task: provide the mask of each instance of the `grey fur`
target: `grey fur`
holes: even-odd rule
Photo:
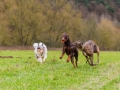
[[[83,55],[86,57],[87,61],[88,62],[90,66],[94,66],[98,64],[99,64],[99,54],[100,50],[99,52],[99,47],[97,46],[93,40],[88,40],[87,42],[83,43],[82,43],[78,41],[75,42],[74,45],[77,45],[75,46],[82,50]],[[97,53],[97,64],[93,64],[93,57],[94,53]]]

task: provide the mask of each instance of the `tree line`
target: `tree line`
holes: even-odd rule
[[[35,42],[41,42],[45,43],[48,47],[60,47],[62,46],[61,41],[62,33],[64,32],[68,33],[72,43],[73,42],[79,40],[79,41],[84,42],[91,39],[95,41],[102,50],[120,50],[119,45],[120,47],[120,35],[119,37],[120,31],[120,22],[116,19],[111,18],[108,14],[102,14],[99,16],[93,13],[89,13],[86,18],[83,18],[84,14],[83,13],[74,0],[0,0],[0,33],[1,31],[0,38],[0,45],[15,46],[29,46],[33,44]]]

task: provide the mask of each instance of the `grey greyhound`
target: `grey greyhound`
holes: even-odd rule
[[[99,64],[99,54],[100,50],[99,52],[99,47],[97,46],[93,40],[88,40],[87,42],[83,43],[82,43],[78,41],[74,42],[74,45],[80,49],[81,49],[84,56],[86,57],[87,61],[85,62],[88,62],[90,66],[94,66],[98,64]],[[96,53],[97,53],[97,64],[93,64],[93,54]]]

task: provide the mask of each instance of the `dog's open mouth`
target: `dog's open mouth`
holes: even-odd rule
[[[62,43],[66,42],[64,41],[66,40],[61,40]]]
[[[37,52],[42,53],[43,53],[43,50],[38,49]]]
[[[41,52],[40,48],[39,50],[38,48],[37,52]]]

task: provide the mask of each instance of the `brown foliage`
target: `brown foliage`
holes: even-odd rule
[[[104,4],[98,4],[94,2],[92,2],[86,7],[81,3],[78,4],[78,5],[71,0],[20,0],[1,0],[0,3],[0,33],[1,31],[0,40],[0,45],[11,45],[20,46],[18,45],[26,46],[31,45],[35,42],[43,42],[49,47],[61,47],[61,44],[60,39],[63,32],[64,32],[68,33],[71,37],[71,41],[73,42],[77,40],[86,41],[89,39],[91,39],[97,42],[101,49],[110,49],[119,50],[120,41],[119,32],[120,34],[119,26],[120,22],[119,21],[120,16],[119,12],[119,8],[118,8],[113,4],[109,2],[112,7],[113,5],[114,11],[115,9],[115,14],[111,14],[103,5]]]

